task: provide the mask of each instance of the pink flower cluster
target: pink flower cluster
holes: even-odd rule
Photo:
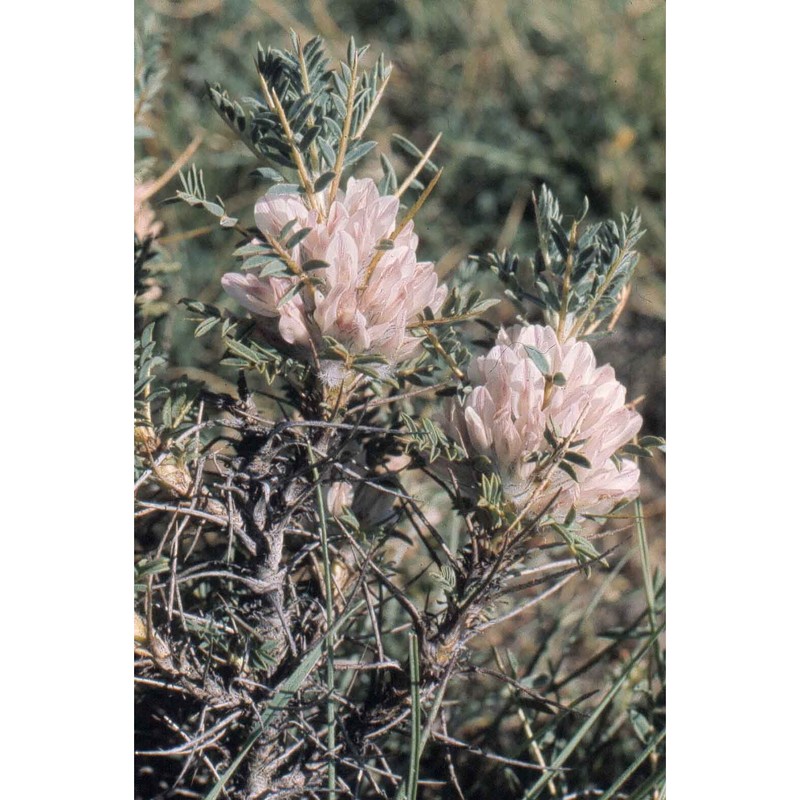
[[[640,415],[625,405],[625,391],[609,365],[597,367],[593,351],[587,343],[570,340],[559,342],[552,327],[518,326],[499,332],[496,344],[486,355],[472,359],[468,374],[474,388],[463,405],[451,400],[447,410],[447,428],[470,455],[487,456],[500,476],[507,499],[520,511],[534,517],[552,503],[547,515],[562,522],[573,506],[579,515],[607,514],[617,503],[634,499],[638,494],[639,469],[633,461],[623,459],[619,468],[610,457],[637,433],[642,423]],[[577,477],[576,481],[546,458],[555,450],[544,435],[547,425],[556,437],[572,437],[568,449],[588,460],[590,466],[571,465]],[[536,349],[547,359],[550,375],[561,373],[564,379],[550,385],[531,357],[525,345]]]
[[[308,351],[323,350],[323,336],[333,337],[353,355],[376,355],[386,358],[384,373],[416,352],[421,341],[406,329],[428,305],[436,314],[446,297],[446,287],[439,285],[432,263],[416,261],[418,238],[413,231],[413,223],[408,223],[384,252],[375,247],[391,237],[396,227],[399,199],[380,195],[372,179],[349,179],[345,193],[340,190],[325,216],[308,207],[300,195],[273,193],[260,198],[255,209],[255,222],[263,233],[276,237],[292,219],[298,221],[292,230],[311,229],[307,236],[291,249],[290,256],[298,266],[315,259],[327,262],[328,268],[314,269],[308,273],[323,280],[320,286],[308,285],[279,307],[280,300],[300,279],[296,277],[258,277],[258,271],[226,274],[222,280],[224,290],[255,315],[277,320],[278,332],[285,342]],[[340,383],[344,376],[342,362],[322,362],[322,379],[331,386]]]

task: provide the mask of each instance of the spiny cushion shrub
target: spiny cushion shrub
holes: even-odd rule
[[[489,644],[492,632],[551,600],[557,611],[560,591],[600,567],[611,569],[613,547],[602,546],[616,519],[634,519],[642,556],[646,541],[638,496],[639,460],[664,446],[657,436],[637,438],[643,422],[609,365],[598,365],[592,342],[612,332],[628,297],[642,231],[638,213],[589,225],[586,214],[566,219],[546,185],[532,197],[537,247],[530,255],[493,251],[466,259],[445,285],[432,262],[418,260],[415,227],[443,172],[432,160],[436,140],[425,151],[405,143],[418,159],[404,176],[382,155],[382,176],[352,174],[376,145],[365,134],[391,77],[392,66],[350,41],[345,61],[332,66],[321,39],[293,37],[289,50],[259,49],[256,59],[257,96],[237,97],[216,83],[207,86],[208,100],[252,153],[263,193],[254,206],[255,226],[246,227],[219,196],[209,196],[202,170],[184,168],[174,200],[205,211],[231,237],[230,253],[241,263],[217,279],[237,304],[235,311],[198,299],[184,299],[198,337],[214,337],[223,353],[217,369],[238,372],[236,392],[166,375],[155,325],[143,318],[147,294],[159,285],[142,272],[158,255],[159,224],[144,183],[136,187],[137,338],[135,356],[135,628],[138,796],[217,798],[489,796],[495,770],[514,796],[616,796],[623,783],[646,792],[663,784],[663,705],[662,592],[645,569],[647,608],[618,638],[633,644],[613,682],[593,704],[561,695],[591,664],[539,681],[533,669],[556,631],[542,632],[539,656],[522,669],[511,642],[504,654]],[[589,738],[617,723],[607,717],[623,687],[639,698],[624,708],[642,741],[627,770],[608,776],[600,789],[590,761],[603,747]],[[502,298],[513,305],[517,325],[499,327],[490,313]],[[475,676],[490,677],[503,688],[481,698]],[[489,341],[465,339],[467,329],[489,331]],[[475,784],[473,759],[478,759],[484,783]],[[480,274],[495,298],[474,287]],[[493,722],[476,725],[491,704]]]

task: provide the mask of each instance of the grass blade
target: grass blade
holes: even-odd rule
[[[420,695],[420,669],[417,636],[413,633],[409,634],[409,654],[411,689],[411,748],[409,768],[408,789],[409,800],[416,800],[421,752],[421,718]]]
[[[662,731],[659,735],[652,740],[636,759],[617,779],[598,800],[612,800],[615,794],[635,772],[645,759],[663,740],[666,735],[666,731]]]
[[[420,669],[418,645],[418,640],[415,633],[409,633],[409,663],[411,698],[411,748],[409,758],[408,776],[400,786],[396,796],[397,800],[416,800],[419,778],[419,768],[423,746],[420,692]]]
[[[656,795],[651,793],[658,789],[659,794],[657,796],[662,800],[666,800],[666,795],[665,791],[666,779],[665,769],[663,766],[659,771],[648,778],[629,798],[629,800],[651,800]]]
[[[326,512],[322,491],[322,486],[310,443],[307,443],[307,449],[316,491],[317,511],[320,527],[320,541],[322,552],[325,589],[326,619],[327,629],[331,630],[333,619],[333,589],[327,531]],[[333,754],[335,749],[335,702],[333,697],[334,685],[334,670],[333,645],[330,641],[326,648],[326,684],[328,695],[326,706],[327,740],[329,755],[327,768],[328,786],[328,798],[336,797],[336,773],[335,762]]]
[[[651,635],[647,641],[631,659],[622,673],[605,695],[596,708],[561,751],[552,763],[550,768],[557,768],[562,766],[573,751],[598,719],[608,705],[625,683],[633,669],[650,648],[654,644],[665,627],[665,622],[661,624]],[[547,772],[530,788],[524,796],[524,800],[533,800],[539,796],[546,785],[551,773]]]
[[[644,586],[651,631],[655,631],[657,623],[652,571],[650,566],[648,545],[641,502],[637,499],[634,506],[637,535],[643,574]],[[660,681],[665,682],[665,671],[660,649],[657,645],[655,655]]]

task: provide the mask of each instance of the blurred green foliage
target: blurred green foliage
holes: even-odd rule
[[[145,45],[136,67],[156,75],[155,93],[139,115],[136,148],[138,174],[144,178],[161,176],[198,133],[204,139],[191,160],[203,169],[208,195],[225,197],[227,211],[252,225],[252,208],[259,193],[258,182],[247,174],[258,164],[218,117],[206,95],[206,82],[221,81],[233,96],[259,95],[252,61],[258,45],[286,46],[290,27],[304,40],[321,32],[335,57],[344,57],[349,36],[370,44],[368,65],[383,51],[395,67],[385,98],[369,130],[380,146],[362,162],[361,172],[380,177],[379,152],[390,153],[392,133],[400,133],[424,150],[440,130],[444,134],[434,157],[446,170],[417,225],[423,257],[437,262],[440,276],[447,276],[467,254],[512,245],[519,253],[532,250],[535,234],[529,191],[545,180],[559,196],[566,214],[579,214],[584,196],[588,196],[594,217],[601,218],[639,207],[646,230],[633,293],[621,327],[644,328],[644,348],[659,351],[664,311],[664,4],[650,0],[614,1],[443,0],[439,2],[373,0],[289,2],[273,0],[148,0],[137,0],[136,28]],[[231,256],[237,234],[218,228],[199,210],[176,206],[155,209],[165,226],[159,247],[161,260],[182,265],[164,278],[165,299],[172,309],[160,325],[174,365],[207,369],[219,358],[211,343],[195,340],[184,310],[174,306],[181,297],[224,303],[218,278],[235,265]],[[632,373],[632,394],[646,393],[655,405],[661,402],[661,370],[651,363],[644,382]],[[180,186],[176,177],[156,194],[154,201],[167,199]],[[663,417],[654,406],[647,413],[663,426]]]

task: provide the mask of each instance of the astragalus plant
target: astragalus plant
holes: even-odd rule
[[[500,772],[509,796],[615,796],[624,783],[659,787],[663,736],[650,724],[639,763],[605,787],[588,786],[569,759],[589,730],[609,723],[602,713],[652,650],[661,669],[659,598],[647,575],[650,603],[641,645],[598,703],[564,704],[556,684],[539,688],[515,663],[513,648],[486,667],[486,633],[546,601],[557,604],[561,587],[614,560],[601,546],[607,521],[638,496],[638,459],[664,442],[653,436],[636,439],[643,423],[609,365],[598,365],[590,342],[611,331],[624,306],[637,258],[639,215],[593,224],[563,218],[554,195],[544,186],[533,197],[540,249],[528,258],[505,252],[473,257],[442,283],[432,262],[419,260],[416,227],[443,171],[431,160],[436,142],[422,150],[398,136],[411,161],[402,179],[382,154],[381,171],[352,172],[376,145],[364,137],[392,73],[381,56],[366,70],[367,50],[350,43],[345,61],[332,68],[319,38],[302,44],[293,36],[291,50],[257,52],[257,97],[235,99],[217,84],[208,86],[208,99],[254,155],[254,176],[265,185],[250,228],[229,214],[221,197],[209,199],[201,171],[187,169],[175,198],[209,211],[231,235],[231,263],[220,277],[234,312],[187,298],[198,336],[218,337],[220,374],[238,373],[238,393],[162,377],[159,344],[151,323],[137,340],[135,442],[137,795],[141,797],[270,798],[487,796],[472,778],[474,756]],[[506,709],[518,722],[518,745],[500,753],[470,731],[476,678],[487,675],[504,685]],[[664,671],[639,679],[637,691],[658,706]],[[484,298],[472,285],[479,269],[496,273],[497,298]],[[160,232],[149,208],[137,232],[137,253]],[[505,300],[505,325],[497,325],[500,299]],[[634,514],[640,541],[645,540],[640,514]],[[651,773],[636,771],[647,758]]]

